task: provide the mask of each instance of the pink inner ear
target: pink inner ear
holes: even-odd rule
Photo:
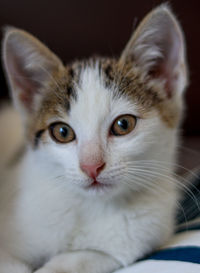
[[[167,97],[170,98],[172,95],[172,91],[173,87],[172,82],[172,76],[170,72],[167,68],[166,70],[166,64],[163,63],[158,66],[150,71],[149,74],[151,77],[152,78],[158,78],[162,79],[162,77],[165,81],[165,83],[164,85],[166,93],[167,93]]]
[[[20,62],[19,57],[16,56],[11,53],[9,53],[7,57],[7,64],[9,72],[10,78],[12,79],[13,87],[13,92],[17,93],[16,95],[21,103],[25,106],[27,110],[32,110],[33,99],[36,92],[37,93],[38,92],[39,84],[38,82],[34,81],[34,73],[29,72],[24,70],[24,65]]]
[[[20,93],[18,97],[19,97],[19,99],[26,108],[26,109],[31,110],[32,110],[33,96],[30,96],[29,94],[29,96],[25,93],[21,92],[23,93]]]
[[[170,29],[170,28],[165,31],[165,35],[160,46],[161,51],[163,56],[163,58],[159,58],[157,59],[159,60],[155,61],[155,64],[150,71],[149,74],[152,78],[157,78],[164,79],[165,81],[165,89],[166,93],[169,98],[173,96],[174,89],[178,80],[178,74],[177,69],[180,65],[180,60],[181,56],[180,52],[184,49],[182,48],[181,47],[181,36],[172,29]]]

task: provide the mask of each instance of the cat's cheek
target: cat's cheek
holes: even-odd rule
[[[54,141],[48,141],[50,142],[44,144],[39,147],[37,151],[41,156],[41,160],[49,162],[55,166],[59,166],[63,169],[63,174],[68,172],[68,170],[72,171],[78,168],[78,160],[75,145],[63,144],[59,144],[52,142]]]
[[[90,183],[89,178],[81,172],[79,165],[79,160],[77,150],[77,146],[75,142],[64,144],[55,143],[53,140],[49,139],[47,140],[49,141],[39,147],[38,146],[37,155],[39,152],[41,161],[49,164],[52,168],[48,168],[50,173],[58,173],[59,181],[61,181],[65,184],[76,189],[82,189]]]

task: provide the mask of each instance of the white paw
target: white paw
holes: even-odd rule
[[[44,267],[34,272],[35,273],[81,273],[81,271],[76,271],[76,269],[72,271],[70,269],[70,271],[66,269],[67,270],[59,268],[57,269],[54,268],[54,269],[48,267]]]
[[[78,269],[76,266],[73,270],[72,268],[69,269],[61,268],[59,265],[58,268],[51,268],[46,266],[44,267],[43,267],[34,272],[35,273],[90,273],[88,272],[84,272],[86,271],[82,270],[82,268],[78,266]]]
[[[41,268],[34,272],[35,273],[100,273],[98,272],[105,273],[110,273],[114,271],[115,269],[119,268],[119,264],[117,262],[106,255],[99,253],[87,251],[81,251],[79,252],[74,252],[65,254],[61,254],[57,256],[54,257]]]
[[[34,272],[35,273],[90,273],[87,266],[86,267],[87,262],[85,260],[87,259],[80,259],[79,255],[77,255],[74,253],[70,253],[68,254],[61,254],[57,256],[54,257],[41,268]]]
[[[36,271],[33,272],[36,273],[68,273],[68,271],[62,271],[54,269],[52,269],[47,267],[43,267],[41,268]]]

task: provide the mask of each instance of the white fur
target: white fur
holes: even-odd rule
[[[134,173],[126,175],[129,165],[135,166],[141,160],[157,160],[161,162],[173,162],[176,138],[175,130],[167,129],[156,113],[152,113],[152,117],[145,120],[139,119],[135,130],[127,136],[119,137],[108,137],[108,131],[115,117],[122,114],[132,114],[137,115],[137,108],[124,97],[112,97],[111,92],[105,88],[103,82],[97,75],[97,69],[87,68],[82,74],[82,79],[77,101],[72,104],[70,114],[68,118],[63,114],[63,121],[67,122],[75,131],[78,140],[65,145],[56,144],[51,138],[47,136],[47,142],[34,151],[29,147],[22,161],[15,168],[4,173],[0,194],[0,221],[1,225],[0,238],[2,251],[9,253],[9,258],[14,257],[19,260],[19,266],[22,261],[34,268],[50,260],[38,273],[49,272],[95,272],[108,273],[120,266],[125,266],[131,263],[166,240],[172,232],[174,207],[176,198],[175,185],[167,180],[172,174],[172,168],[160,172],[154,182],[156,193],[151,185],[147,191],[143,190],[148,184],[148,174],[140,185],[134,183],[135,178]],[[90,184],[90,179],[80,170],[79,165],[80,158],[88,160],[96,155],[95,146],[99,146],[107,166],[101,173],[97,180],[114,185],[113,188],[100,192],[93,190],[87,191],[83,186]],[[17,273],[15,263],[12,269],[11,265],[2,273]],[[0,268],[3,261],[0,253]],[[29,269],[20,271],[28,273]],[[83,260],[89,262],[82,265]],[[59,258],[53,258],[56,254]]]
[[[68,144],[59,144],[53,141],[46,129],[44,133],[45,142],[41,141],[35,150],[28,144],[24,157],[12,166],[2,161],[0,188],[0,273],[110,273],[137,260],[165,242],[173,231],[174,212],[177,198],[175,180],[173,176],[177,137],[177,129],[167,127],[156,108],[148,113],[148,118],[143,118],[137,105],[124,95],[121,97],[117,86],[107,88],[97,65],[94,67],[89,65],[82,70],[79,83],[75,88],[77,92],[77,99],[71,102],[69,115],[58,108],[59,116],[50,118],[47,125],[54,121],[62,121],[72,126],[77,138]],[[36,96],[43,96],[35,91],[34,77],[41,81],[59,71],[65,71],[59,59],[34,38],[25,32],[14,29],[6,33],[3,49],[3,58],[15,101],[20,100],[20,94],[27,95],[27,89],[34,96],[32,105],[21,97],[27,119],[38,102]],[[142,71],[152,64],[154,57],[159,57],[161,53],[151,42],[152,35],[157,33],[154,22],[154,16],[158,26],[164,12],[170,22],[170,27],[174,23],[179,32],[179,26],[175,24],[175,19],[164,6],[150,15],[149,22],[152,27],[152,31],[139,31],[141,37],[136,41],[135,48]],[[129,134],[119,137],[110,135],[109,131],[112,124],[117,117],[124,114],[130,114],[138,117],[135,129]],[[93,180],[82,171],[79,165],[85,163],[91,165],[101,160],[106,163],[97,180],[107,185],[99,190],[93,188],[87,189]],[[184,74],[180,67],[184,54],[183,41],[180,37],[182,50],[177,62],[179,74],[175,81],[177,89],[171,100],[178,108],[182,108],[182,100],[178,99],[185,86]],[[122,64],[132,48],[132,39],[122,55]],[[15,126],[12,131],[3,130],[3,140],[8,135],[15,137]],[[26,70],[34,72],[32,81],[22,73]],[[11,124],[6,114],[0,124]],[[175,48],[169,48],[168,56],[172,56]],[[11,158],[9,152],[5,159]],[[171,68],[166,60],[167,69]],[[40,62],[37,56],[43,56]],[[147,39],[149,47],[144,44]],[[17,78],[13,71],[21,77]],[[19,70],[17,65],[23,65]]]

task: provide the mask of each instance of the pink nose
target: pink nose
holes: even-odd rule
[[[80,166],[81,170],[84,172],[90,177],[94,179],[95,179],[104,168],[105,166],[105,162],[99,162],[97,163],[92,165],[82,164]]]

